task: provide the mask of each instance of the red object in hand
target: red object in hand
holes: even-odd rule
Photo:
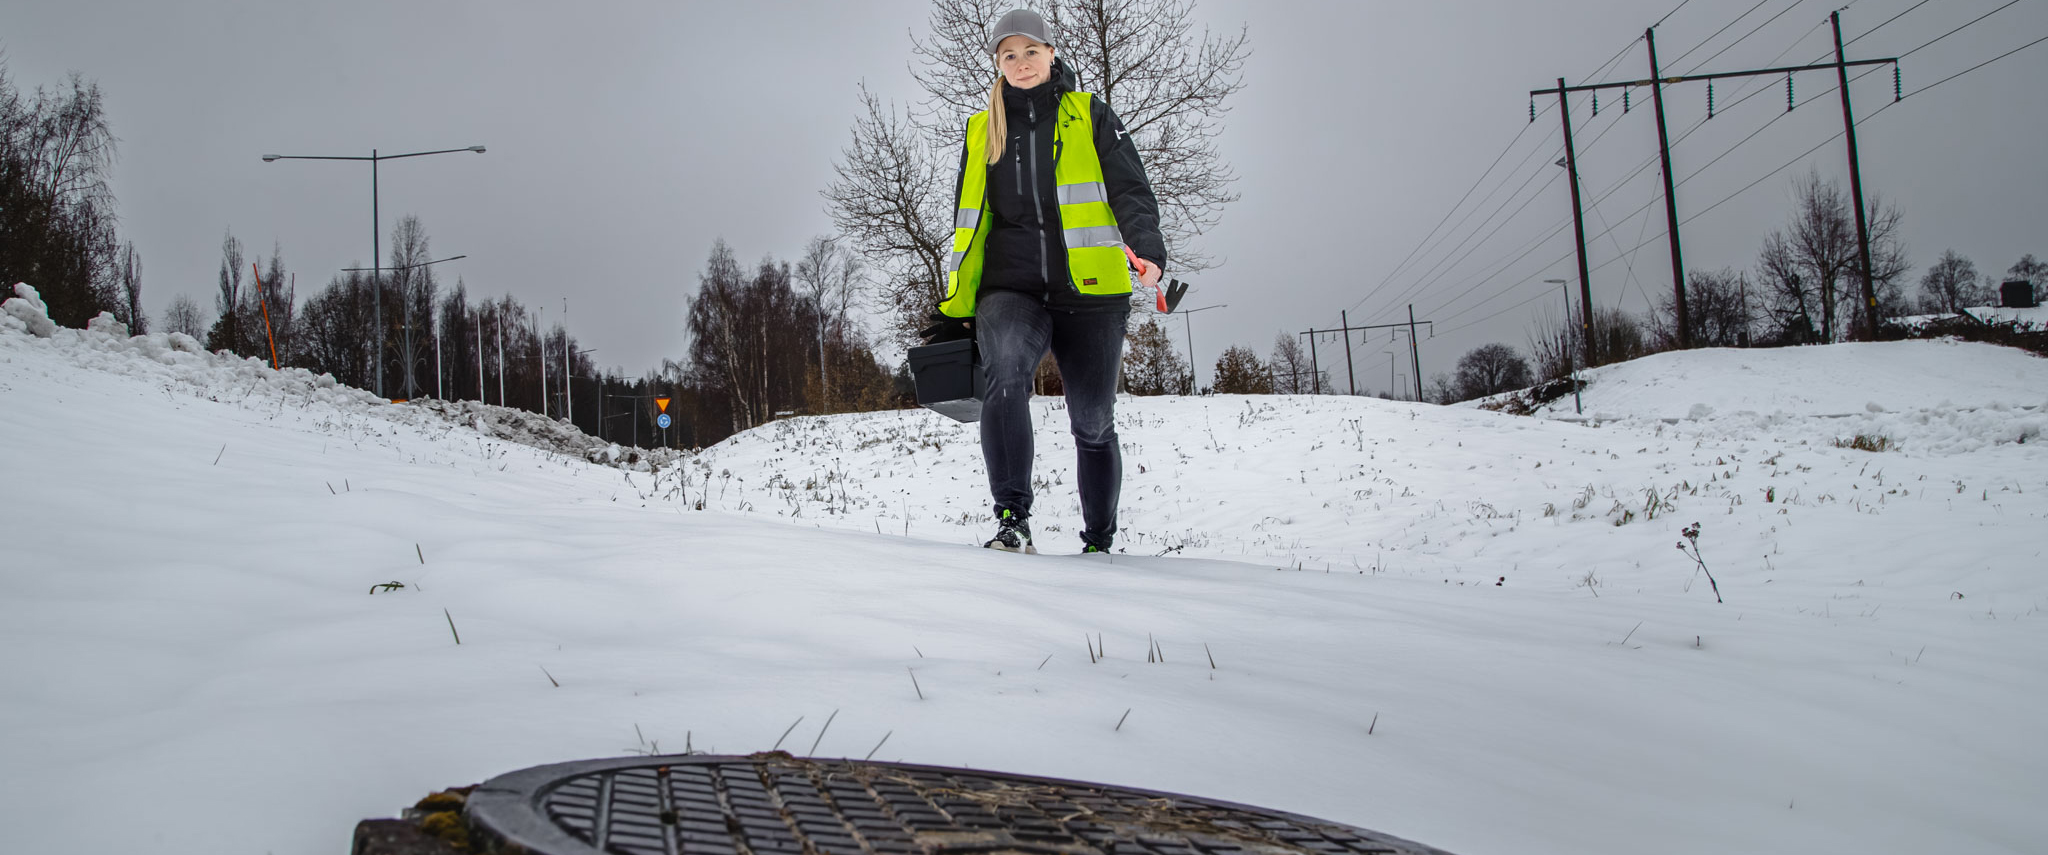
[[[1158,310],[1163,313],[1170,311],[1165,296],[1158,283],[1162,272],[1159,266],[1135,255],[1134,251],[1126,246],[1123,247],[1130,265],[1139,275],[1140,281],[1145,285],[1154,289]]]

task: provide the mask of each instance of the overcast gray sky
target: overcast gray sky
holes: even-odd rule
[[[256,254],[279,244],[304,296],[371,255],[370,169],[366,163],[259,161],[260,154],[363,155],[486,145],[490,151],[401,160],[380,166],[382,232],[408,212],[423,219],[437,256],[468,254],[440,271],[482,297],[509,293],[567,325],[600,364],[636,374],[683,353],[685,305],[714,240],[723,237],[743,260],[796,257],[807,238],[831,230],[819,195],[848,136],[860,80],[888,97],[913,101],[909,33],[924,31],[924,0],[720,3],[364,2],[339,3],[125,0],[7,1],[0,9],[0,47],[16,86],[56,85],[72,70],[100,83],[123,154],[113,174],[123,232],[145,259],[145,307],[154,318],[180,292],[211,306],[222,234],[230,229]],[[1248,25],[1253,52],[1220,145],[1241,181],[1207,247],[1227,263],[1197,276],[1186,306],[1228,305],[1190,317],[1202,378],[1231,343],[1268,353],[1276,333],[1405,319],[1407,305],[1437,326],[1421,348],[1424,377],[1449,370],[1465,350],[1495,340],[1523,347],[1540,312],[1563,309],[1553,278],[1575,278],[1569,229],[1542,241],[1570,216],[1554,97],[1531,125],[1528,90],[1583,81],[1621,54],[1601,81],[1647,77],[1642,31],[1678,6],[1656,33],[1665,75],[1797,64],[1833,55],[1825,18],[1836,0],[1578,0],[1415,3],[1200,0],[1199,20],[1221,31]],[[2048,34],[2048,3],[2025,0],[1905,58],[1903,103],[1883,70],[1853,85],[1866,185],[1902,208],[1914,276],[1951,246],[1996,275],[2027,252],[2048,257],[2048,167],[2043,164],[2048,43],[1915,95],[1915,90]],[[1784,78],[1715,84],[1717,116],[1673,149],[1678,203],[1688,268],[1751,267],[1764,232],[1785,222],[1792,178],[1808,167],[1847,181],[1840,111],[1831,73],[1804,73],[1793,86],[1801,107],[1785,116]],[[1619,94],[1602,94],[1599,117],[1575,95],[1575,126],[1588,198],[1618,187],[1588,214],[1594,300],[1639,312],[1671,287],[1666,245],[1663,215],[1655,166],[1623,180],[1657,152],[1647,91],[1623,115]],[[1997,0],[1851,0],[1843,17],[1849,40],[1909,10],[1849,48],[1850,59],[1901,55],[2005,3]],[[1386,389],[1393,364],[1386,332],[1354,347],[1360,389]],[[1706,86],[1690,82],[1666,89],[1674,138],[1705,119]],[[1812,155],[1743,193],[1730,195],[1818,144]],[[1427,245],[1423,240],[1477,181],[1476,191]]]

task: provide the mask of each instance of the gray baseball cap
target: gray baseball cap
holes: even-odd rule
[[[1004,14],[995,25],[987,45],[987,52],[993,55],[1002,41],[1009,36],[1022,35],[1043,44],[1052,45],[1045,20],[1037,12],[1019,8]]]

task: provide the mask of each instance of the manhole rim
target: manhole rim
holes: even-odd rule
[[[740,765],[757,767],[764,763],[795,762],[865,766],[878,769],[951,775],[975,775],[1008,782],[1114,792],[1139,797],[1183,801],[1217,809],[1244,812],[1314,827],[1337,828],[1368,841],[1408,848],[1416,855],[1449,855],[1442,850],[1372,829],[1278,809],[1194,795],[1113,784],[975,768],[817,757],[799,757],[779,754],[744,755],[679,754],[675,755],[633,755],[552,763],[503,773],[483,782],[468,796],[464,817],[498,840],[498,852],[573,853],[601,851],[548,820],[543,801],[562,785],[579,778],[634,769],[685,766]]]

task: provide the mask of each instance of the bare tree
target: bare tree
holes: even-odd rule
[[[417,215],[405,215],[394,228],[391,236],[390,255],[385,282],[399,310],[396,319],[386,322],[398,326],[396,343],[406,398],[418,397],[423,391],[418,381],[419,373],[431,367],[433,316],[438,288],[433,269],[426,265],[431,259],[430,239]]]
[[[794,293],[789,265],[765,257],[750,279],[737,262],[723,239],[716,241],[689,311],[690,355],[689,382],[708,396],[720,399],[734,433],[769,421],[780,411],[801,407],[808,341],[817,322],[815,306]]]
[[[1313,389],[1312,367],[1308,355],[1301,346],[1298,337],[1283,332],[1276,334],[1268,364],[1274,379],[1275,391],[1284,394],[1306,394]]]
[[[885,276],[878,295],[892,318],[888,333],[905,345],[917,342],[916,331],[928,323],[926,317],[942,299],[952,242],[953,202],[945,196],[953,186],[952,167],[956,159],[942,155],[920,135],[909,117],[899,114],[893,104],[887,107],[863,85],[861,89],[863,112],[854,125],[851,142],[833,168],[838,178],[824,192],[835,227]]]
[[[2038,285],[2048,280],[2048,264],[2037,260],[2033,254],[2028,253],[2008,269],[2006,276],[2008,280],[2024,280]]]
[[[1634,316],[1619,308],[1596,306],[1591,327],[1587,333],[1586,352],[1592,356],[1580,365],[1586,367],[1629,361],[1654,352],[1653,344],[1642,323]]]
[[[1944,251],[1940,259],[1926,271],[1921,280],[1920,309],[1927,313],[1957,313],[1966,307],[1982,305],[1985,295],[1979,283],[1979,274],[1973,263],[1967,258],[1957,254],[1952,248]]]
[[[243,291],[243,267],[244,259],[242,243],[230,233],[226,233],[222,243],[222,259],[215,298],[215,309],[218,313],[218,318],[206,336],[206,347],[213,351],[227,350],[242,355],[247,355]]]
[[[811,239],[794,269],[793,277],[817,308],[817,331],[819,383],[819,404],[822,411],[836,411],[835,405],[843,396],[835,395],[830,370],[848,341],[848,326],[852,310],[860,304],[862,290],[866,282],[866,264],[837,237],[819,236]]]
[[[116,309],[117,318],[127,324],[133,334],[139,335],[147,333],[147,324],[141,304],[142,280],[142,261],[132,241],[124,243],[117,257],[114,275],[120,299]]]
[[[1745,347],[1749,340],[1748,282],[1746,276],[1729,267],[1718,271],[1690,271],[1686,293],[1691,342],[1696,347]],[[1654,317],[1655,331],[1660,349],[1675,349],[1678,341],[1674,296],[1666,296],[1657,307]]]
[[[0,275],[6,282],[27,281],[37,286],[54,322],[79,328],[103,310],[123,314],[116,263],[119,244],[115,231],[114,199],[107,178],[117,152],[99,87],[74,73],[54,91],[38,87],[31,100],[17,92],[0,64]]]
[[[1458,362],[1453,387],[1457,400],[1469,400],[1531,386],[1529,363],[1511,345],[1492,343],[1469,350]]]
[[[1532,360],[1533,381],[1541,383],[1570,376],[1573,370],[1583,361],[1580,322],[1569,311],[1554,316],[1547,307],[1527,341]]]
[[[1194,0],[1052,0],[1040,4],[1061,57],[1081,77],[1081,88],[1099,96],[1115,110],[1136,143],[1161,209],[1161,229],[1174,267],[1191,272],[1213,266],[1197,240],[1238,196],[1229,189],[1235,178],[1221,156],[1217,142],[1229,97],[1242,89],[1241,72],[1250,50],[1246,31],[1221,35],[1196,30]],[[997,74],[985,47],[990,25],[1017,0],[934,0],[925,35],[913,38],[914,77],[927,94],[921,105],[898,113],[861,88],[863,111],[853,129],[853,143],[834,167],[840,179],[825,191],[837,228],[891,275],[887,293],[898,339],[907,342],[943,294],[945,262],[950,253],[954,176],[960,162],[961,133],[969,116],[983,108]]]
[[[189,295],[179,294],[173,298],[163,317],[163,331],[169,333],[181,333],[197,339],[204,335],[208,324],[204,311]]]
[[[244,312],[250,319],[252,340],[267,339],[267,347],[274,347],[281,361],[290,362],[294,354],[292,336],[296,312],[295,289],[289,281],[290,275],[282,258],[281,244],[274,242],[272,255],[264,262],[262,275],[248,291],[251,306]]]
[[[1823,179],[1814,170],[1794,184],[1795,212],[1788,228],[1768,234],[1759,261],[1759,274],[1771,300],[1767,310],[1780,321],[1780,340],[1799,341],[1811,333],[1811,341],[1832,342],[1849,337],[1851,322],[1861,317],[1868,330],[1873,308],[1880,316],[1889,305],[1895,308],[1904,300],[1898,282],[1910,268],[1899,233],[1902,216],[1896,206],[1886,206],[1875,193],[1867,199],[1866,221],[1871,250],[1871,278],[1880,306],[1866,307],[1861,294],[1862,275],[1858,239],[1849,202],[1837,183]]]

